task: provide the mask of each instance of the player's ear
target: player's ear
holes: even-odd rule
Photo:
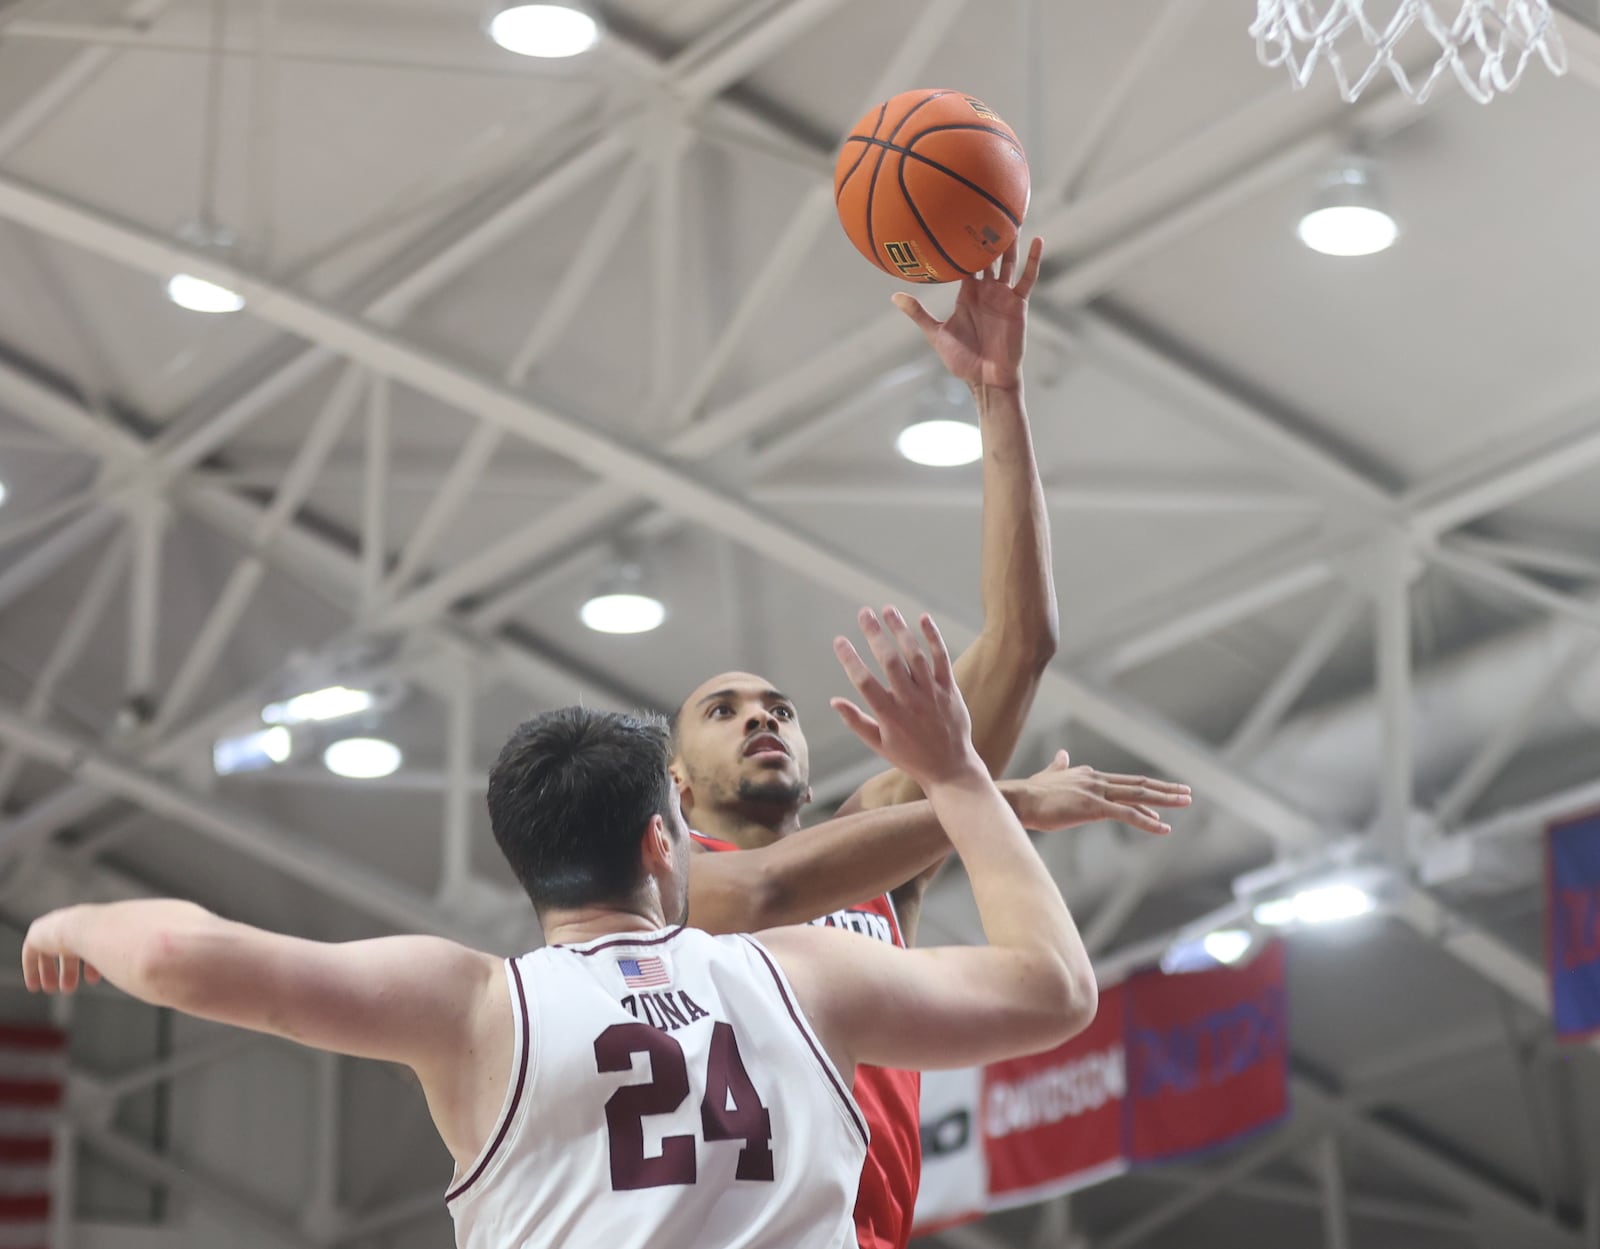
[[[643,859],[646,867],[655,870],[661,870],[673,862],[672,840],[664,818],[659,813],[652,816],[645,829],[641,846]]]
[[[691,787],[688,783],[686,772],[680,761],[674,760],[669,766],[669,773],[676,787],[681,810],[686,822],[693,808],[693,792]]]

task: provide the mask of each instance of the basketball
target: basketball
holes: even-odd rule
[[[1015,133],[994,111],[976,98],[954,90],[925,89],[905,92],[868,111],[853,128],[838,154],[834,180],[837,209],[842,226],[855,247],[879,268],[910,283],[940,283],[959,280],[993,264],[1015,240],[1029,203],[1030,181],[1027,158]]]

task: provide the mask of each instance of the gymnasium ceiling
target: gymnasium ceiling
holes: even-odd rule
[[[1536,66],[1518,92],[1483,108],[1448,88],[1419,109],[1380,83],[1355,107],[1256,64],[1246,3],[925,0],[609,3],[602,45],[578,61],[536,64],[493,48],[471,3],[230,1],[222,12],[191,0],[20,0],[0,7],[0,705],[3,904],[14,921],[87,888],[175,890],[242,919],[332,939],[420,926],[505,948],[534,939],[488,841],[477,781],[511,724],[554,703],[671,707],[704,673],[748,667],[800,692],[821,803],[839,801],[868,773],[824,703],[843,686],[827,647],[863,599],[933,607],[958,635],[978,623],[979,471],[917,469],[893,451],[897,430],[938,398],[925,349],[831,219],[831,145],[870,102],[915,84],[950,84],[983,97],[1018,127],[1033,160],[1031,227],[1049,244],[1029,355],[1029,406],[1051,506],[1063,641],[1017,761],[1030,771],[1065,743],[1081,761],[1189,779],[1203,800],[1167,846],[1101,827],[1049,840],[1046,851],[1113,973],[1230,899],[1232,878],[1288,853],[1314,865],[1330,843],[1384,851],[1407,865],[1389,913],[1339,937],[1294,937],[1300,1109],[1339,1129],[1354,1190],[1499,1221],[1513,1244],[1575,1244],[1583,1196],[1571,1107],[1597,1109],[1593,1057],[1506,1039],[1540,1033],[1538,833],[1545,819],[1593,804],[1600,717],[1600,406],[1590,293],[1600,282],[1600,167],[1588,156],[1600,110],[1600,34],[1563,12],[1572,73],[1557,81]],[[308,755],[254,777],[212,777],[210,743],[351,655],[377,656],[404,694],[378,727],[406,750],[406,767],[385,782],[340,782]],[[1351,261],[1311,254],[1293,234],[1319,176],[1352,146],[1374,155],[1403,235],[1392,252]],[[1314,1235],[1318,1214],[1264,1188],[1314,1195],[1293,1149],[1185,1228],[1184,1245],[1231,1244],[1275,1208],[1288,1235]],[[576,609],[623,550],[640,559],[670,614],[660,631],[621,639],[588,632]],[[1182,1190],[1170,1179],[1119,1182],[1078,1199],[1079,1226],[1101,1236]],[[175,308],[161,288],[182,267],[243,289],[246,311],[213,319]],[[1358,1244],[1467,1244],[1460,1232],[1370,1217]],[[974,921],[957,872],[930,904],[929,933],[965,940]],[[207,215],[237,240],[200,251],[188,226]],[[995,1222],[996,1243],[1028,1243],[1026,1213]]]

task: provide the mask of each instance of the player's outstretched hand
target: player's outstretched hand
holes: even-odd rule
[[[1014,803],[1024,826],[1040,831],[1054,831],[1102,820],[1112,820],[1154,834],[1167,834],[1172,830],[1159,813],[1159,809],[1181,809],[1192,804],[1190,786],[1139,776],[1102,773],[1090,766],[1072,766],[1067,752],[1062,749],[1048,767],[1020,783]]]
[[[869,608],[862,608],[857,618],[869,647],[884,675],[880,682],[847,638],[835,638],[835,653],[869,711],[844,698],[834,698],[830,703],[844,721],[870,748],[923,787],[976,770],[987,775],[971,743],[971,719],[954,677],[949,653],[931,616],[921,616],[922,641],[914,634],[899,611],[891,606],[880,617]]]
[[[954,308],[947,320],[939,321],[913,295],[900,291],[892,297],[895,304],[918,326],[951,375],[973,387],[1017,388],[1021,383],[1021,368],[1025,348],[1028,299],[1038,278],[1044,243],[1035,237],[1025,258],[1021,258],[1015,241],[993,268],[964,279]]]
[[[73,993],[81,982],[93,984],[100,980],[99,973],[70,948],[65,931],[65,910],[58,910],[40,917],[31,924],[24,940],[21,958],[25,986],[30,992]]]

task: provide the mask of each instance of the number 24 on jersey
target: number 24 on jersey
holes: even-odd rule
[[[645,1156],[644,1117],[677,1113],[691,1093],[684,1050],[670,1035],[643,1023],[618,1023],[607,1028],[593,1043],[599,1073],[630,1072],[634,1054],[647,1054],[651,1069],[650,1082],[619,1087],[606,1104],[612,1188],[619,1191],[692,1184],[696,1182],[696,1144],[693,1135],[664,1136],[659,1156]],[[706,1076],[706,1092],[700,1107],[702,1136],[708,1141],[743,1141],[735,1174],[737,1181],[774,1181],[770,1114],[746,1072],[731,1025],[721,1021],[714,1023]]]

